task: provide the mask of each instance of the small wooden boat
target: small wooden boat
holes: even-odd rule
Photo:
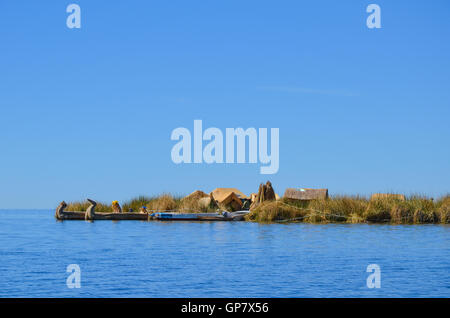
[[[250,211],[239,211],[235,212],[197,213],[190,213],[168,212],[161,212],[151,213],[150,217],[157,220],[168,221],[239,221],[244,220],[244,216]]]

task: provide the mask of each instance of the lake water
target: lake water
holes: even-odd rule
[[[365,225],[330,224],[324,225],[302,224],[261,224],[245,222],[188,222],[96,221],[92,223],[81,221],[56,222],[53,211],[17,211],[1,210],[0,215],[0,297],[450,297],[450,227],[441,225]],[[381,289],[369,289],[366,285],[367,274],[366,269],[369,264],[378,264],[381,269]],[[79,264],[81,271],[81,288],[68,289],[66,268],[70,264]]]

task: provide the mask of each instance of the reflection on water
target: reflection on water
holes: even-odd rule
[[[438,225],[359,225],[261,224],[242,222],[188,222],[96,221],[91,223],[82,221],[56,222],[51,211],[14,211],[2,210],[0,214],[0,297],[305,297],[450,297],[450,227]],[[381,289],[368,289],[366,285],[366,266],[377,263],[381,268]],[[81,289],[69,289],[66,285],[66,266],[77,263],[81,269]]]

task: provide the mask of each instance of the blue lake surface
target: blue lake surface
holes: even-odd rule
[[[188,222],[96,221],[92,223],[83,221],[55,221],[52,211],[33,210],[19,211],[0,210],[0,297],[450,297],[450,227],[442,225],[407,225],[325,224],[261,224],[245,222]],[[366,269],[369,264],[378,264],[381,269],[381,289],[369,289],[366,285],[367,274]],[[69,275],[66,271],[68,264],[79,264],[81,271],[81,288],[68,288],[65,281]]]

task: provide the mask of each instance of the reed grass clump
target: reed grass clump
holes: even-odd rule
[[[179,208],[181,199],[173,196],[169,194],[163,194],[158,196],[140,196],[132,199],[128,201],[123,202],[122,207],[122,211],[127,212],[131,210],[137,213],[144,205],[148,211],[165,211],[176,210]],[[85,211],[90,204],[84,201],[82,202],[73,202],[69,203],[65,210],[68,211]],[[95,211],[100,212],[113,212],[112,205],[100,202],[98,202]]]
[[[196,198],[190,198],[182,200],[181,199],[180,206],[180,211],[185,212],[189,212],[199,210],[201,207],[200,203],[199,205],[199,200]]]
[[[414,211],[413,218],[413,224],[432,223],[437,223],[439,218],[435,204],[432,199],[424,197],[418,196],[414,196],[407,200],[411,205],[411,211]]]
[[[144,206],[148,209],[150,209],[151,203],[155,201],[158,197],[151,197],[142,195],[137,197],[123,203],[122,207],[125,212],[130,210],[131,209],[136,212],[138,211]]]
[[[450,224],[450,195],[447,195],[438,200],[436,204],[437,208],[437,214],[439,218],[440,223],[446,224]]]
[[[264,202],[247,216],[248,220],[263,222],[286,221],[291,221],[315,223],[345,222],[356,223],[362,222],[362,216],[368,204],[368,200],[360,196],[348,197],[340,196],[332,199],[328,199],[305,201],[282,199],[278,201],[274,201]]]
[[[297,219],[297,221],[301,221],[308,214],[304,209],[293,206],[291,206],[280,201],[266,201],[261,203],[258,207],[246,216],[246,220],[260,222],[272,222],[286,220],[290,220]]]
[[[90,203],[86,201],[87,202],[69,202],[66,208],[64,209],[67,211],[86,211],[86,210],[90,205]],[[100,212],[112,212],[112,206],[105,203],[99,202],[97,202],[97,206],[95,207],[95,211]]]
[[[404,199],[397,197],[381,197],[371,200],[361,196],[338,196],[320,200],[300,201],[283,199],[279,201],[265,202],[259,206],[247,216],[247,220],[262,222],[299,221],[313,223],[328,223],[332,222],[351,223],[382,223],[401,224],[450,223],[450,196],[448,195],[435,202],[430,198],[415,195]]]
[[[436,223],[439,219],[436,207],[432,199],[422,196],[412,196],[404,200],[393,198],[381,198],[370,201],[367,209],[364,214],[365,220],[369,222],[388,222],[396,224],[411,224],[432,223]]]
[[[198,199],[199,198],[191,197],[193,198],[188,198],[182,199],[181,198],[180,203],[178,208],[180,212],[193,213],[198,212],[205,213],[212,212],[216,212],[218,207],[211,201],[207,204],[206,204]]]
[[[162,194],[155,199],[151,201],[150,201],[149,205],[151,210],[160,211],[170,211],[175,210],[179,207],[180,203],[181,200],[178,198],[174,198],[172,195],[168,194]]]
[[[349,222],[349,219],[352,219],[352,223],[362,218],[364,211],[367,209],[368,203],[367,199],[359,196],[339,196],[329,199],[317,200],[313,200],[308,203],[308,207],[311,211],[315,211],[317,214],[321,215],[323,222]]]
[[[363,218],[368,222],[375,222],[379,223],[390,222],[391,218],[391,209],[398,200],[394,199],[382,198],[380,199],[376,199],[369,202],[368,206],[363,215]]]

